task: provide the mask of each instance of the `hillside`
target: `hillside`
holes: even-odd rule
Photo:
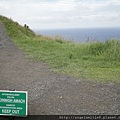
[[[30,37],[34,37],[35,35],[35,33],[31,30],[28,28],[26,28],[22,26],[17,22],[14,22],[13,20],[3,16],[0,16],[0,20],[5,26],[7,32],[9,36],[13,38],[13,39],[16,38],[26,37],[29,36]]]
[[[92,80],[103,81],[105,82],[110,81],[119,82],[120,78],[120,41],[115,39],[111,40],[106,40],[106,42],[102,42],[84,43],[75,43],[67,41],[67,42],[63,40],[60,38],[53,39],[47,36],[40,36],[42,35],[37,36],[33,31],[28,28],[22,27],[19,23],[15,22],[12,20],[2,16],[0,16],[0,20],[5,26],[6,30],[8,34],[19,47],[24,51],[26,55],[34,61],[41,61],[49,64],[54,72],[57,73],[62,73],[79,78]]]
[[[87,47],[94,44],[77,44],[69,42],[65,42],[61,40],[53,40],[47,37],[43,36],[35,36],[32,31],[33,36],[21,32],[21,36],[17,37],[16,35],[10,38],[6,32],[7,31],[11,33],[11,28],[14,27],[10,25],[9,31],[4,29],[5,27],[4,22],[1,22],[4,18],[0,19],[0,90],[11,90],[15,89],[18,91],[28,91],[28,115],[120,115],[119,103],[120,105],[120,94],[119,73],[119,60],[113,61],[111,59],[106,61],[102,61],[106,58],[98,59],[99,54],[95,56],[90,54],[88,58],[88,53],[81,50],[86,50],[86,46]],[[22,30],[15,28],[18,31],[14,31],[16,34]],[[29,119],[29,117],[22,117],[23,120]],[[21,120],[21,117],[19,118],[16,117],[15,119]],[[104,78],[101,83],[100,78]],[[55,74],[55,72],[59,72],[59,74]],[[0,119],[4,119],[1,115]],[[95,81],[95,74],[97,82]],[[36,117],[37,116],[33,116],[35,120]],[[96,47],[95,45],[91,48]],[[25,29],[24,27],[20,29]],[[13,24],[15,24],[12,20]],[[8,24],[9,22],[5,23]],[[54,120],[54,118],[51,119]]]

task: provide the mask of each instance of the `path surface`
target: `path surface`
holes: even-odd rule
[[[5,90],[14,89],[22,91],[28,91],[28,106],[29,114],[33,115],[84,115],[88,114],[92,115],[105,114],[109,115],[109,114],[113,115],[117,114],[120,115],[120,85],[113,83],[104,84],[87,81],[85,81],[71,77],[62,75],[60,74],[54,74],[49,67],[45,63],[37,62],[31,62],[29,59],[25,58],[24,53],[19,49],[14,44],[7,35],[4,31],[4,27],[0,22],[0,88],[1,90]]]

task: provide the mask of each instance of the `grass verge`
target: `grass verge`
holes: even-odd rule
[[[7,32],[18,46],[25,52],[27,56],[31,58],[35,61],[42,61],[47,63],[50,65],[54,72],[59,73],[61,73],[76,77],[82,79],[86,79],[99,81],[106,82],[120,82],[120,41],[118,40],[112,39],[114,40],[108,40],[105,42],[82,43],[78,43],[68,42],[62,40],[58,38],[55,40],[50,39],[52,38],[42,36],[38,36],[33,33],[30,29],[27,29],[21,26],[17,23],[5,17],[1,16],[0,15],[0,20],[2,21],[5,26]]]

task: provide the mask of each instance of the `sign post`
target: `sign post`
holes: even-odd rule
[[[15,116],[27,116],[27,101],[28,103],[27,96],[27,92],[25,91],[10,91],[0,90],[0,115]]]

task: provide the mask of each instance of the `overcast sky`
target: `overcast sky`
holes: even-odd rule
[[[66,28],[74,28],[103,27],[120,27],[120,0],[0,0],[0,14],[8,17],[13,19],[13,20],[18,22],[22,25],[27,24],[30,28],[35,29],[39,29]]]

